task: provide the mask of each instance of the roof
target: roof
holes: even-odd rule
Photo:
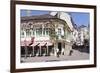
[[[82,25],[80,26],[78,27],[80,28],[86,28],[88,26]]]
[[[44,19],[53,18],[57,18],[57,17],[47,14],[43,14],[45,15],[40,15],[28,16],[21,17],[22,22],[24,20],[29,20],[40,19]]]
[[[68,20],[69,19],[69,16],[67,16],[68,19],[65,20],[65,18],[58,18],[57,16],[53,16],[49,14],[43,14],[44,15],[24,16],[24,17],[21,17],[21,21],[29,21],[29,20],[41,20],[41,19],[44,20],[44,19],[56,19],[57,22],[60,22],[64,24],[67,24],[67,25],[69,27],[70,31],[72,26],[71,26],[72,23],[71,22],[70,20]],[[65,17],[65,15],[63,15]],[[67,21],[66,21],[67,20]]]
[[[75,24],[71,16],[71,21],[73,26],[77,31],[78,29],[78,28],[77,24]]]

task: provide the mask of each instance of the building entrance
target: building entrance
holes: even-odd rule
[[[59,52],[61,52],[62,48],[62,43],[60,42],[59,41],[58,46]]]

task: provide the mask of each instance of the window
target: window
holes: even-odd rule
[[[58,35],[61,35],[61,29],[59,27],[58,31]]]
[[[45,33],[46,29],[44,27],[43,31],[43,35],[45,35]]]
[[[46,34],[48,37],[49,33],[49,28],[46,28]]]
[[[30,35],[31,37],[35,35],[35,33],[34,29],[30,29]]]
[[[35,31],[33,29],[33,35],[35,35]]]
[[[33,26],[32,31],[32,35],[35,36],[35,26]]]
[[[67,31],[66,32],[66,37],[67,39],[71,38],[71,32]]]
[[[21,31],[21,38],[24,38],[24,31]]]
[[[36,36],[42,36],[42,29],[41,28],[37,28],[36,31]]]
[[[49,30],[51,29],[48,28],[44,28],[43,30],[43,34],[44,36],[48,36],[49,34]]]
[[[32,36],[31,35],[30,29],[27,29],[26,32],[26,36],[28,37]]]

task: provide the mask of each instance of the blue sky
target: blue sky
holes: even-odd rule
[[[71,12],[70,14],[75,24],[79,26],[83,25],[88,26],[88,25],[90,22],[90,17],[89,13],[84,13],[80,12],[82,13],[76,12]]]
[[[71,16],[74,22],[77,26],[79,26],[83,25],[88,26],[88,25],[90,22],[90,17],[89,13],[84,13],[80,12],[82,13],[78,12],[68,12]],[[39,11],[34,10],[30,11],[30,16],[34,15],[38,15],[47,14],[51,11]],[[21,10],[21,16],[26,16],[26,11],[28,10]]]
[[[30,10],[30,16],[34,15],[38,15],[47,14],[50,12],[48,11],[41,11],[37,10],[39,11],[35,10]],[[21,10],[21,16],[26,16],[26,11],[28,10]]]

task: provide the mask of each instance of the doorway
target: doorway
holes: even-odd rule
[[[58,42],[58,48],[61,53],[62,47],[62,43],[60,42]]]

